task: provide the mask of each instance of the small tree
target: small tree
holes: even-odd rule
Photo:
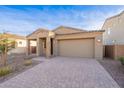
[[[0,49],[1,59],[4,66],[7,65],[7,53],[11,48],[14,42],[15,41],[10,40],[9,41],[6,35],[7,34],[0,34]],[[8,45],[9,45],[9,46],[8,47]]]

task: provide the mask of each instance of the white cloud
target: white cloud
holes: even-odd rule
[[[123,6],[121,6],[115,9],[111,9],[108,11],[100,11],[99,9],[93,10],[84,11],[80,9],[72,9],[74,8],[68,9],[56,9],[46,8],[42,9],[32,8],[27,8],[24,10],[17,9],[13,8],[11,8],[4,6],[0,6],[0,28],[1,32],[4,28],[6,30],[14,33],[26,35],[32,32],[38,28],[46,28],[50,29],[50,30],[55,28],[58,26],[62,25],[74,27],[91,30],[94,29],[100,29],[104,22],[106,18],[107,18],[116,14],[120,13],[124,8]]]

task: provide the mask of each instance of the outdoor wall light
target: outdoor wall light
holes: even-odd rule
[[[113,42],[115,45],[116,41],[117,40],[112,40],[112,44]]]
[[[100,43],[101,41],[101,39],[99,39],[96,41]]]

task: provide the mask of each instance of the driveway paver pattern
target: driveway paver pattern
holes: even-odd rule
[[[55,57],[50,59],[46,59],[43,57],[38,57],[31,60],[37,60],[42,62],[38,65],[16,76],[0,84],[0,87],[15,88],[88,88],[118,88],[119,86],[112,78],[104,68],[94,59],[78,58],[60,57]]]

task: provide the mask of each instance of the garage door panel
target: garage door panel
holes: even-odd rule
[[[94,39],[79,39],[75,40],[60,40],[59,43],[59,54],[60,56],[75,57],[80,57],[93,58],[94,52],[93,54],[94,50],[93,52],[94,48]]]

